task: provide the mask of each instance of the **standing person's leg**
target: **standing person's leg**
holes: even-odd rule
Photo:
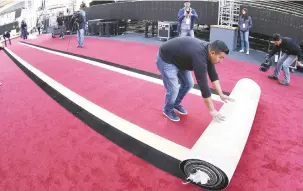
[[[7,46],[6,38],[4,36],[4,42],[6,48]]]
[[[66,30],[66,28],[63,24],[61,31],[63,40],[64,39],[64,35],[66,34],[64,34]]]
[[[244,32],[240,31],[239,30],[240,36],[240,40],[241,48],[240,52],[244,52]]]
[[[246,54],[249,54],[249,47],[250,49],[249,40],[249,31],[246,31],[244,34],[245,39],[243,40],[245,40],[246,50]]]
[[[53,28],[52,31],[53,29],[52,34],[52,38],[55,38],[55,28],[53,26]]]
[[[83,47],[84,45],[84,29],[80,29],[80,46]]]
[[[195,37],[194,32],[194,30],[193,29],[189,31],[189,34],[191,37]]]
[[[63,26],[60,26],[60,36],[63,40],[64,39]]]
[[[8,40],[11,46],[11,39],[9,37]]]
[[[22,30],[21,28],[21,38],[24,39],[25,39],[24,32],[23,28]]]
[[[280,79],[279,78],[282,67],[282,66],[284,62],[287,58],[288,56],[287,54],[283,54],[279,59],[278,61],[275,69],[273,75],[269,76],[268,77],[268,78],[276,80]]]
[[[80,32],[81,31],[77,30],[77,35],[78,47],[80,47]]]
[[[175,102],[174,108],[181,114],[186,115],[187,113],[187,111],[180,105],[183,99],[188,92],[193,88],[194,84],[194,82],[191,71],[184,70],[180,70],[178,74],[178,77],[180,81],[180,87],[178,95]]]
[[[60,35],[59,33],[59,38],[62,38],[61,26],[58,26],[58,28]]]
[[[289,70],[290,65],[294,63],[297,59],[297,56],[293,55],[289,55],[282,65],[284,74],[284,80],[279,82],[281,83],[280,84],[284,85],[288,85],[290,82],[290,68]]]
[[[157,57],[157,62],[156,60],[157,67],[161,74],[164,86],[166,90],[165,98],[165,102],[163,108],[163,114],[173,121],[179,121],[180,119],[176,113],[174,112],[174,108],[175,102],[179,92],[178,74],[179,70],[174,64],[169,64],[163,61],[158,54]]]

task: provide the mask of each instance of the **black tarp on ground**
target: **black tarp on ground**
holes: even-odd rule
[[[87,20],[100,19],[121,19],[144,20],[149,20],[172,21],[177,21],[177,14],[180,8],[184,7],[183,1],[138,1],[136,2],[122,2],[106,4],[97,5],[86,8],[86,14]],[[200,24],[217,24],[218,16],[218,2],[196,1],[192,1],[191,5],[197,12],[199,16],[197,23]]]
[[[303,44],[303,17],[301,17],[276,11],[260,8],[248,6],[243,5],[242,7],[241,5],[241,11],[243,8],[247,8],[248,10],[249,15],[252,17],[253,27],[251,31],[252,32],[266,35],[271,36],[275,33],[278,33],[282,35],[282,36],[286,36],[295,39],[298,43]]]

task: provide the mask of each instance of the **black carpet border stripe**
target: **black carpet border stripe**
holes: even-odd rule
[[[78,54],[68,52],[54,49],[38,45],[22,41],[19,41],[22,43],[45,49],[69,55],[74,56],[81,58],[87,59],[88,60],[95,61],[99,63],[104,64],[118,68],[133,72],[147,76],[159,79],[162,79],[160,75],[153,73],[145,71],[119,64],[107,61],[94,58]],[[214,94],[218,95],[218,93],[212,88],[210,88],[212,94]],[[200,90],[199,86],[196,84],[194,84],[194,89]],[[230,94],[230,92],[223,91],[224,94],[229,96]],[[202,99],[202,96],[201,97]]]
[[[184,179],[184,175],[182,173],[179,168],[180,161],[147,145],[124,133],[96,117],[73,102],[56,90],[46,83],[33,73],[24,66],[8,52],[4,48],[4,51],[8,56],[29,78],[36,84],[49,96],[53,99],[64,108],[84,123],[97,132],[115,144],[120,146],[123,149],[129,152],[146,161],[156,167],[180,179]]]

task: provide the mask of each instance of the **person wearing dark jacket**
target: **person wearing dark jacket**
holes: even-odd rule
[[[195,38],[186,36],[184,37],[178,37],[164,43],[160,46],[156,60],[157,67],[161,74],[164,86],[166,90],[165,101],[163,108],[163,114],[171,120],[174,121],[179,121],[180,119],[174,111],[175,110],[182,115],[187,115],[187,111],[180,105],[183,99],[193,86],[194,82],[191,71],[194,71],[196,78],[206,105],[212,116],[215,120],[221,121],[225,119],[215,108],[212,101],[210,87],[209,89],[207,74],[212,82],[214,87],[222,100],[226,102],[234,100],[223,94],[220,85],[218,75],[215,68],[215,64],[219,63],[229,52],[227,45],[222,41],[217,40],[211,43],[205,42]]]
[[[58,18],[57,16],[57,21],[58,27],[60,31],[60,35],[59,38],[64,39],[64,25],[63,14],[64,13],[60,12]]]
[[[250,49],[249,40],[249,34],[250,30],[252,27],[252,18],[248,15],[248,11],[245,7],[244,9],[243,7],[242,14],[239,19],[239,24],[238,22],[240,34],[241,48],[240,52],[244,52],[245,51],[244,46],[245,43],[246,50],[246,54],[249,54],[249,47]]]
[[[27,39],[27,25],[24,20],[22,20],[21,25],[21,36],[24,40]]]
[[[5,31],[5,33],[3,35],[5,46],[7,46],[7,44],[6,40],[8,39],[10,46],[11,44],[10,33],[7,31]]]
[[[290,81],[290,75],[289,66],[295,62],[297,62],[298,63],[301,59],[301,49],[299,45],[291,38],[287,37],[283,37],[279,34],[275,33],[273,36],[273,40],[275,45],[273,48],[266,57],[267,60],[273,56],[277,53],[281,51],[283,52],[283,54],[279,59],[276,67],[274,71],[273,75],[267,77],[270,79],[277,80],[279,80],[280,73],[282,68],[283,68],[284,76],[284,80],[278,82],[282,85],[286,85],[285,86],[289,85]]]
[[[36,27],[38,31],[39,36],[41,33],[41,23],[39,22],[37,22]]]

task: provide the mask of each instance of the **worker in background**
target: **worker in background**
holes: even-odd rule
[[[194,31],[193,29],[195,21],[198,19],[198,15],[194,9],[189,6],[191,5],[190,1],[185,1],[184,6],[184,8],[180,9],[178,13],[178,23],[179,21],[178,27],[180,32],[180,36],[189,36],[194,37]]]
[[[7,45],[7,41],[6,43],[7,39],[8,39],[10,46],[11,44],[10,33],[7,31],[5,31],[3,35],[5,46],[6,48]]]
[[[58,17],[57,20],[58,27],[60,31],[60,35],[59,38],[64,39],[64,21],[63,14],[64,13],[60,12]]]
[[[25,21],[23,20],[22,19],[21,26],[21,36],[25,41],[27,38],[27,34],[28,36],[27,29],[27,25]]]
[[[41,32],[41,28],[42,24],[38,21],[36,25],[37,31],[38,29],[38,33],[40,36]]]
[[[284,75],[284,80],[279,81],[279,84],[286,86],[288,86],[290,82],[290,72],[289,68],[295,61],[298,65],[301,59],[301,49],[299,45],[296,41],[291,38],[287,37],[282,37],[280,34],[276,33],[273,36],[273,40],[275,45],[273,48],[266,57],[266,60],[270,59],[273,56],[280,51],[284,53],[283,54],[279,59],[277,65],[274,71],[273,75],[268,76],[269,79],[275,80],[279,80],[281,69],[283,69]]]
[[[83,48],[84,44],[84,38],[86,27],[86,14],[84,10],[85,6],[86,7],[85,3],[82,2],[81,6],[80,4],[80,9],[73,14],[72,19],[73,26],[73,30],[76,30],[77,32],[78,48]]]

